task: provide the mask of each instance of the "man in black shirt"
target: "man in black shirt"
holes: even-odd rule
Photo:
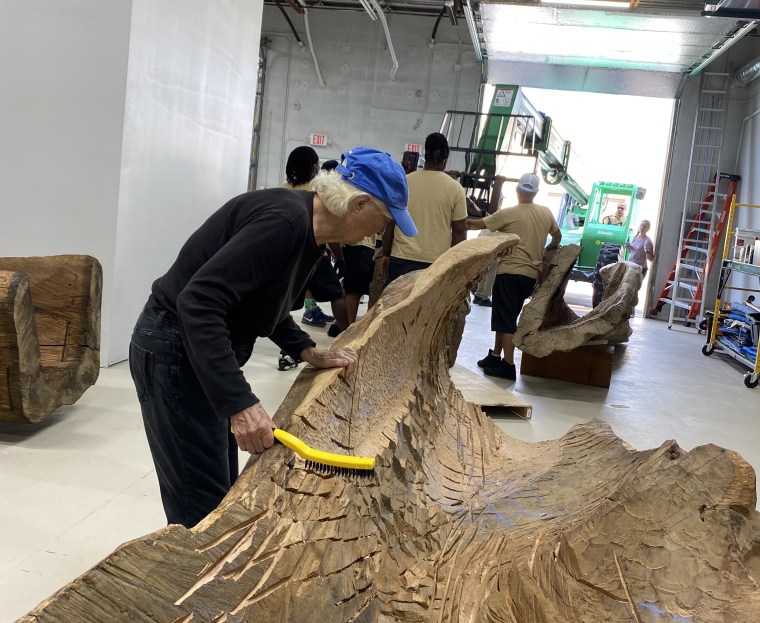
[[[237,448],[260,454],[273,445],[273,423],[241,372],[257,338],[267,336],[290,355],[320,368],[343,367],[348,378],[356,368],[357,356],[352,349],[320,350],[289,316],[292,304],[303,288],[328,242],[355,244],[367,235],[382,232],[392,220],[409,236],[417,232],[406,208],[407,188],[403,169],[387,154],[364,146],[346,152],[335,172],[324,173],[314,180],[311,191],[272,189],[246,193],[230,200],[192,234],[167,273],[153,283],[152,293],[136,325],[130,346],[130,368],[136,387],[168,522],[192,527],[218,505],[238,475]]]

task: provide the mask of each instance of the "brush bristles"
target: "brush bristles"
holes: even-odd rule
[[[305,464],[306,469],[322,474],[328,475],[332,474],[337,475],[348,477],[372,478],[374,475],[374,470],[365,470],[352,468],[348,468],[332,466],[306,459]]]

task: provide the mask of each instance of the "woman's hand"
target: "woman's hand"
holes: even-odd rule
[[[273,430],[275,425],[260,403],[258,403],[230,417],[230,424],[238,445],[241,449],[250,453],[261,454],[274,444]]]
[[[325,369],[326,368],[343,367],[346,380],[349,380],[356,368],[358,360],[358,356],[355,350],[349,348],[341,349],[320,350],[314,347],[310,347],[303,350],[300,354],[300,359],[308,363],[317,368]]]

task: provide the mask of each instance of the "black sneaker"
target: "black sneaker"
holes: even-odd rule
[[[491,307],[492,307],[492,302],[489,298],[485,298],[477,296],[474,296],[473,301],[473,303],[480,306]]]
[[[499,365],[501,361],[501,357],[494,354],[490,348],[487,356],[481,360],[477,361],[477,366],[481,368],[494,367]]]
[[[491,367],[484,367],[484,374],[491,376],[512,380],[516,380],[516,368],[514,364],[510,364],[503,360],[501,360],[498,365]]]
[[[338,325],[334,323],[328,328],[327,335],[330,337],[336,337],[342,333],[342,331],[338,326]]]
[[[278,371],[284,371],[293,368],[297,368],[298,364],[292,357],[281,351],[278,363]]]

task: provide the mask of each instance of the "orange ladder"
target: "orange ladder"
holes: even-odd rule
[[[690,221],[690,228],[683,238],[679,257],[674,264],[650,313],[653,317],[662,310],[663,305],[671,303],[673,286],[676,282],[676,273],[680,263],[681,269],[690,269],[698,276],[692,287],[694,293],[688,305],[688,319],[693,320],[698,315],[705,281],[702,274],[706,270],[709,277],[720,240],[725,230],[726,218],[730,209],[731,201],[736,192],[740,178],[738,175],[721,174],[720,179],[729,181],[727,191],[723,197],[723,204],[712,228],[711,226],[711,207],[715,197],[716,187],[715,175],[711,180],[698,212]],[[688,287],[682,278],[681,287]],[[690,263],[687,257],[691,253],[692,257]]]

